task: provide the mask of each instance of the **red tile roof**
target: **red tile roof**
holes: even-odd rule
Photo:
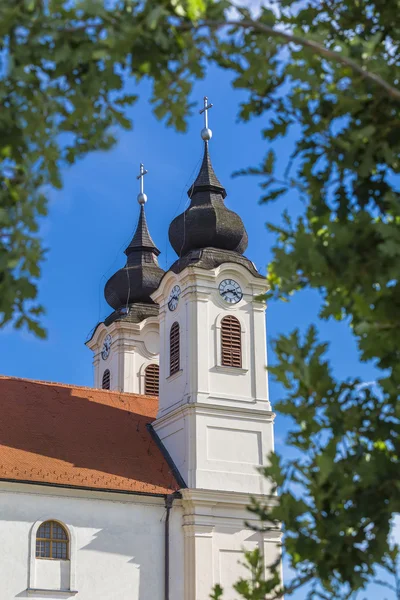
[[[0,479],[13,480],[142,493],[165,494],[176,491],[179,487],[163,455],[145,427],[155,419],[158,407],[158,398],[76,386],[0,376]]]

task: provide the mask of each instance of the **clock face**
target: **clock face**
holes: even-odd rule
[[[103,347],[101,353],[102,359],[105,360],[108,358],[110,351],[112,340],[111,336],[108,334],[105,338],[103,343]]]
[[[168,303],[168,307],[170,311],[174,311],[177,308],[181,291],[180,287],[176,284],[172,289],[169,298]]]
[[[229,303],[234,304],[238,303],[243,297],[243,293],[239,284],[235,281],[231,279],[225,279],[220,283],[219,288],[219,292],[222,297],[225,301]]]

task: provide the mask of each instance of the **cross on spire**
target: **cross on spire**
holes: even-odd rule
[[[144,192],[144,177],[148,172],[144,167],[144,163],[140,163],[140,172],[138,176],[137,177],[140,181],[140,192],[137,197],[138,202],[140,205],[144,205],[147,201],[147,196]]]
[[[211,139],[212,135],[212,131],[211,130],[208,126],[208,110],[212,108],[214,104],[210,103],[209,105],[207,96],[205,96],[204,99],[204,107],[199,112],[200,114],[204,114],[204,127],[201,132],[201,136],[204,141],[207,142]]]

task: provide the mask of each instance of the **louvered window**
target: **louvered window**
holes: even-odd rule
[[[110,370],[108,369],[106,369],[103,374],[102,383],[102,389],[106,389],[109,390],[110,388]]]
[[[146,367],[145,372],[145,395],[158,396],[159,392],[159,365],[155,364],[151,364]]]
[[[62,525],[54,521],[47,521],[41,524],[37,532],[36,541],[36,558],[58,559],[65,560],[69,559],[69,541],[67,533]]]
[[[180,330],[179,325],[176,321],[172,326],[170,332],[170,375],[172,375],[180,370]]]
[[[221,324],[221,364],[224,366],[229,366],[239,368],[241,368],[242,364],[241,330],[240,322],[234,316],[227,316],[222,319]]]

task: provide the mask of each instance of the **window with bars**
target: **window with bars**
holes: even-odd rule
[[[108,369],[106,369],[103,374],[102,383],[102,389],[110,390],[110,370]]]
[[[170,375],[172,375],[180,370],[180,328],[178,323],[174,322],[171,328],[170,333]]]
[[[36,558],[67,560],[69,559],[69,539],[66,531],[62,525],[55,521],[46,521],[39,526],[36,537]]]
[[[145,372],[145,395],[158,396],[159,392],[159,365],[155,364],[151,364],[146,367]]]
[[[242,354],[241,331],[241,326],[239,320],[232,316],[225,316],[221,322],[221,364],[224,366],[229,366],[238,368],[242,368]]]

